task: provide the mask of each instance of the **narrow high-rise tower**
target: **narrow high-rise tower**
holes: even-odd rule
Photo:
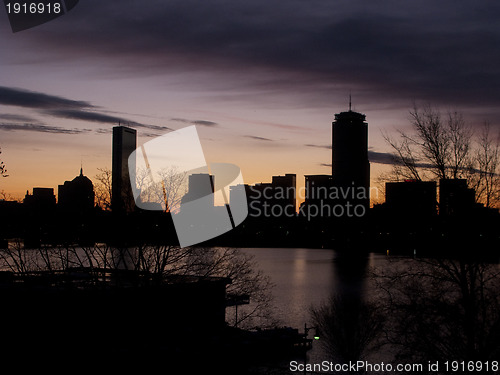
[[[137,140],[137,133],[135,129],[122,126],[113,127],[112,167],[112,209],[114,213],[123,214],[132,211],[135,206],[129,175],[129,166],[128,159],[131,153],[136,150]]]
[[[368,125],[365,121],[366,115],[351,110],[351,101],[349,104],[349,111],[336,114],[335,119],[332,123],[332,175],[333,183],[337,188],[342,189],[348,201],[353,204],[363,204],[367,209],[369,205],[370,167],[368,156]],[[344,190],[348,188],[354,188],[354,190],[348,190]],[[365,198],[363,198],[362,192],[364,192]]]

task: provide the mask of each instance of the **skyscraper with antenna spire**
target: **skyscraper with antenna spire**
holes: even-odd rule
[[[364,190],[366,197],[362,198],[362,194],[356,194],[355,200],[350,193],[351,199],[347,199],[353,204],[361,204],[368,208],[369,204],[370,170],[370,166],[368,158],[368,126],[365,115],[351,110],[352,106],[351,95],[349,95],[349,109],[348,111],[335,114],[335,118],[332,124],[332,177],[334,186],[342,189],[353,188],[357,193]]]

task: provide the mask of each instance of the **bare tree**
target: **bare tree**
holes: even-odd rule
[[[15,198],[10,194],[8,193],[4,190],[0,190],[0,200],[13,201],[19,201],[19,200]]]
[[[448,116],[446,129],[447,136],[449,139],[449,150],[447,150],[447,160],[445,164],[445,168],[448,172],[445,178],[451,178],[456,179],[466,177],[466,173],[472,162],[471,157],[473,133],[472,128],[466,124],[461,113],[456,111],[454,112],[448,112]]]
[[[482,361],[494,360],[500,353],[500,300],[497,292],[500,285],[500,273],[497,265],[483,262],[478,260],[461,258],[456,260],[444,259],[416,259],[410,262],[394,263],[384,269],[376,271],[376,279],[386,311],[385,315],[389,319],[386,325],[386,335],[388,344],[395,350],[396,359],[415,362],[443,360],[448,359]]]
[[[331,358],[340,363],[355,362],[359,360],[365,360],[379,348],[379,339],[383,331],[384,318],[376,304],[372,302],[364,301],[359,300],[357,297],[339,294],[332,297],[325,303],[317,307],[310,309],[314,324],[317,328],[321,337],[320,343]]]
[[[239,306],[237,315],[228,315],[228,321],[231,325],[246,328],[276,326],[278,322],[272,310],[272,291],[273,285],[268,277],[259,270],[254,258],[235,248],[226,247],[222,248],[202,247],[182,248],[178,246],[160,245],[147,245],[132,249],[129,256],[135,269],[150,272],[157,275],[167,277],[173,275],[184,275],[202,277],[223,277],[231,279],[231,283],[227,288],[227,295],[249,296],[251,304]]]
[[[382,133],[385,140],[392,148],[394,152],[392,157],[393,161],[393,171],[391,180],[400,181],[400,180],[409,179],[420,181],[422,180],[420,169],[422,166],[417,155],[417,150],[415,150],[415,143],[411,141],[404,132],[399,132],[401,140],[399,142],[393,138],[387,133]]]
[[[142,202],[155,203],[160,205],[165,212],[177,212],[180,207],[182,197],[187,191],[187,172],[181,172],[175,167],[164,168],[158,171],[153,175],[150,169],[138,169],[136,172],[136,188],[139,193],[139,197]]]
[[[491,133],[490,127],[486,126],[479,136],[475,137],[472,128],[465,123],[463,116],[459,111],[449,112],[445,118],[440,111],[428,105],[420,108],[415,105],[410,112],[411,132],[399,131],[399,138],[395,139],[387,133],[383,133],[384,138],[393,151],[393,172],[386,180],[399,181],[405,179],[421,180],[458,179],[467,179],[469,187],[476,189],[476,200],[489,208],[498,203],[498,193],[500,189],[500,163],[499,159],[500,149],[499,142]]]
[[[450,138],[445,129],[442,122],[440,113],[429,106],[421,110],[415,106],[412,112],[410,110],[412,125],[415,131],[415,135],[405,134],[402,135],[411,142],[419,147],[420,154],[424,161],[430,165],[430,171],[438,178],[447,178],[447,169],[446,163],[449,157]]]
[[[18,241],[9,245],[8,249],[0,249],[0,269],[16,272],[31,272],[35,271],[56,272],[82,267],[97,270],[102,273],[108,270],[126,269],[151,275],[158,281],[169,277],[186,276],[194,276],[203,278],[222,277],[232,279],[227,289],[228,294],[249,296],[251,303],[239,308],[237,317],[230,314],[227,319],[231,325],[242,327],[275,326],[278,322],[271,307],[273,283],[259,270],[253,258],[234,248],[195,248],[166,245],[153,245],[143,244],[135,247],[119,248],[103,244],[79,247],[69,246],[44,246],[34,249],[27,249]]]
[[[229,295],[250,296],[250,304],[238,307],[238,314],[233,317],[229,316],[228,321],[234,326],[252,328],[257,326],[261,327],[265,326],[272,327],[279,323],[274,315],[271,304],[273,299],[272,292],[273,285],[269,277],[265,275],[260,271],[253,257],[242,252],[238,249],[234,248],[193,248],[186,263],[188,273],[193,273],[196,275],[225,277],[231,279],[231,283],[226,290]]]
[[[418,166],[430,172],[437,179],[461,178],[469,165],[469,159],[471,147],[472,129],[464,123],[463,116],[458,112],[449,112],[445,121],[439,111],[428,105],[420,109],[416,104],[410,114],[411,122],[414,132],[410,134],[404,132],[400,133],[403,140],[402,146],[397,147],[392,146],[397,152],[401,159],[410,157],[413,162],[412,167]],[[414,149],[410,146],[415,146],[417,154],[410,152]]]
[[[478,145],[475,155],[475,160],[477,164],[477,168],[473,170],[471,178],[475,182],[473,187],[476,189],[476,193],[478,200],[483,202],[486,207],[496,207],[500,202],[500,134],[492,134],[492,130],[489,123],[485,123],[479,136]]]
[[[5,165],[3,161],[0,161],[0,176],[3,177],[8,177],[7,170]],[[0,154],[2,153],[0,148]]]
[[[165,212],[175,212],[179,208],[182,197],[187,191],[186,173],[180,173],[177,169],[173,168],[164,168],[157,172],[153,177],[149,169],[137,169],[135,177],[136,187],[142,202],[155,203],[160,204]],[[105,210],[111,210],[112,200],[112,171],[107,167],[98,169],[99,173],[94,178],[94,185],[96,205]],[[132,192],[125,193],[124,197],[128,197]],[[128,199],[123,200],[128,201]]]
[[[95,198],[95,202],[97,206],[104,210],[111,210],[112,182],[112,171],[108,168],[98,168],[99,173],[94,177],[95,182],[94,183]]]
[[[188,189],[187,182],[187,172],[179,172],[177,168],[173,167],[174,168],[165,168],[161,170],[158,174],[158,179],[161,183],[164,194],[165,203],[167,212],[176,212],[179,210],[182,198],[186,194]]]
[[[31,258],[31,253],[25,251],[24,247],[19,240],[11,244],[5,249],[0,248],[0,270],[7,270],[13,272],[25,272],[33,270],[33,262]]]

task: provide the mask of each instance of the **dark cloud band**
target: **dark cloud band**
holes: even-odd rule
[[[380,152],[368,150],[368,156],[370,163],[385,164],[391,165],[396,163],[394,155],[392,153],[384,152]],[[309,144],[304,145],[307,147],[322,148],[331,150],[333,146],[329,145],[323,145]],[[331,164],[327,164],[321,163],[322,166],[331,166]]]
[[[75,128],[71,129],[51,126],[40,124],[36,124],[30,123],[22,124],[0,123],[0,131],[23,131],[44,133],[59,134],[78,134],[87,133],[91,131],[90,129],[79,129]]]
[[[212,121],[204,120],[192,120],[180,118],[171,118],[172,121],[178,122],[195,125],[205,126],[209,127],[218,126],[218,123]]]
[[[272,139],[258,136],[249,135],[245,135],[244,137],[252,139],[259,141],[269,142],[273,142],[273,140]]]
[[[40,109],[71,108],[92,108],[93,106],[89,102],[72,100],[57,96],[15,88],[0,86],[0,104],[5,105],[29,108]]]
[[[173,130],[166,126],[161,126],[136,122],[122,117],[114,116],[99,112],[97,107],[86,101],[79,101],[57,96],[15,88],[0,86],[0,104],[31,109],[43,114],[55,117],[89,122],[102,123],[117,125],[119,124],[161,132]],[[75,134],[76,129],[66,129],[46,126],[25,115],[5,114],[0,114],[0,119],[17,122],[25,122],[21,125],[13,124],[3,124],[3,130],[18,130],[48,132],[67,134]]]

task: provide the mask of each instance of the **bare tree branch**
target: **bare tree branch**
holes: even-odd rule
[[[8,177],[7,170],[5,165],[3,161],[0,161],[0,177]],[[0,154],[2,153],[0,148]]]
[[[403,179],[421,180],[428,179],[466,179],[469,187],[476,191],[476,201],[482,203],[487,207],[494,207],[500,204],[500,141],[491,132],[489,125],[485,125],[480,135],[476,137],[471,127],[466,124],[461,113],[457,111],[449,112],[444,120],[440,112],[429,105],[420,108],[416,104],[410,112],[410,119],[413,131],[410,133],[399,131],[399,137],[397,141],[385,132],[382,136],[393,151],[394,159],[392,175],[386,179],[393,181],[399,181]]]
[[[94,185],[95,197],[96,205],[100,207],[104,210],[111,210],[112,182],[112,171],[108,168],[98,168],[99,173],[94,177],[95,180]]]
[[[416,259],[412,261],[392,262],[391,266],[377,271],[375,277],[378,288],[381,292],[382,304],[387,310],[386,315],[389,319],[386,329],[387,344],[393,347],[397,353],[397,358],[411,361],[438,360],[445,358],[454,358],[462,360],[486,360],[498,357],[499,351],[500,316],[499,312],[500,302],[497,293],[500,282],[498,266],[471,259]]]

